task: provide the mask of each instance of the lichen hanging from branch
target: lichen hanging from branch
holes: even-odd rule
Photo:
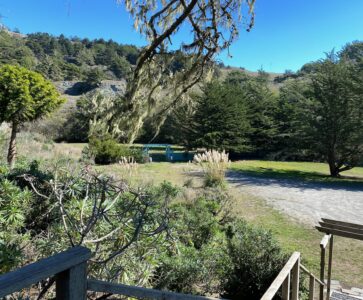
[[[159,111],[165,115],[171,110],[173,106],[184,99],[187,92],[205,76],[215,56],[223,50],[227,49],[238,36],[240,26],[245,26],[249,31],[252,27],[254,22],[254,6],[255,0],[173,0],[169,1],[135,0],[125,0],[125,5],[134,20],[134,27],[148,40],[148,45],[142,49],[132,74],[128,82],[125,98],[127,102],[120,112],[120,116],[117,121],[121,132],[127,132],[127,138],[131,143],[136,138],[146,116],[161,101],[162,109]],[[190,40],[182,42],[180,49],[184,54],[187,61],[181,70],[173,72],[171,67],[175,57],[169,53],[173,37],[180,29],[183,24],[188,24],[191,31]]]

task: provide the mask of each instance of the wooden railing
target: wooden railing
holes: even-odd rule
[[[90,291],[106,293],[116,294],[138,299],[168,300],[220,300],[220,299],[208,297],[201,296],[197,296],[185,294],[159,290],[126,285],[120,284],[116,284],[108,282],[97,280],[91,280],[91,279],[87,281],[87,289]]]
[[[319,279],[313,274],[305,267],[301,264],[300,265],[300,269],[309,276],[309,300],[314,300],[315,298],[315,290],[316,282],[319,286],[319,299],[321,295],[322,296],[323,296],[324,290],[324,285],[325,287],[324,281],[322,281]]]
[[[329,246],[328,268],[327,289],[327,293],[326,291],[327,298],[325,299],[329,300],[330,294],[331,281],[332,263],[333,241],[333,236],[329,234],[326,234],[322,239],[320,243],[321,254],[320,271],[320,279],[323,283],[325,279],[325,266],[326,248],[329,243]],[[319,300],[323,300],[324,298],[324,286],[320,286],[320,293]]]
[[[324,282],[319,279],[314,275],[305,267],[300,263],[300,258],[301,256],[299,252],[294,252],[291,256],[288,261],[260,300],[272,300],[281,290],[281,298],[284,300],[299,300],[300,276],[300,270],[307,274],[309,277],[309,300],[315,300],[315,286],[316,282],[322,289],[319,289],[320,293],[324,291]]]
[[[282,300],[298,300],[299,288],[299,280],[300,252],[294,252],[288,261],[278,275],[261,299],[262,300],[272,300],[281,288]]]
[[[91,256],[91,252],[87,248],[81,247],[76,247],[69,250],[41,260],[37,262],[33,263],[14,271],[0,276],[0,298],[26,288],[47,278],[55,276],[56,286],[56,299],[59,300],[63,299],[66,300],[78,300],[86,298],[87,278],[87,261]]]
[[[55,276],[56,288],[56,300],[85,300],[87,295],[87,291],[117,294],[139,299],[172,300],[215,300],[215,298],[189,295],[138,287],[112,283],[96,280],[87,279],[87,261],[91,256],[91,252],[87,248],[81,247],[76,247],[63,252],[31,264],[9,273],[0,276],[0,298],[22,290],[34,284],[51,277]]]
[[[36,283],[49,278],[54,278],[56,283],[56,300],[85,300],[87,295],[87,291],[103,293],[117,294],[138,299],[167,300],[216,300],[216,298],[197,296],[171,292],[107,282],[91,279],[87,279],[87,262],[91,256],[91,252],[87,248],[81,247],[75,247],[63,252],[31,264],[9,273],[0,276],[0,298],[22,290]],[[315,283],[319,284],[323,292],[324,283],[307,270],[300,262],[300,253],[295,251],[261,299],[262,300],[271,300],[281,291],[282,300],[298,300],[299,296],[300,274],[300,270],[306,273],[309,277],[309,300],[313,300],[315,296]]]

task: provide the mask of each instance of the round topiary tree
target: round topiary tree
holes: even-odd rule
[[[0,123],[5,122],[11,123],[12,129],[7,159],[11,169],[14,165],[16,154],[16,135],[20,125],[25,122],[32,121],[50,113],[60,106],[64,101],[51,82],[47,80],[40,74],[26,69],[22,67],[9,65],[5,65],[0,68]]]

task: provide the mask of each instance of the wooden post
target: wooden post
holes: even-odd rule
[[[309,300],[314,300],[315,288],[315,280],[314,276],[310,275],[309,284]]]
[[[282,285],[282,300],[290,300],[290,273],[289,273]]]
[[[56,279],[56,300],[86,300],[87,288],[87,262],[82,262],[84,263],[79,264],[68,269],[62,272],[57,274]]]
[[[323,238],[320,243],[321,252],[320,269],[320,280],[323,284],[324,283],[325,271],[325,266],[326,248],[328,243],[329,243],[331,236],[330,234],[326,234]],[[325,286],[321,285],[320,286],[319,300],[323,300],[324,298],[324,287]]]
[[[320,270],[320,279],[323,283],[324,282],[325,270],[325,246],[324,248],[321,244],[321,253]],[[324,286],[321,285],[320,287],[319,300],[323,300],[324,298]]]
[[[329,300],[330,296],[331,279],[332,265],[333,246],[333,235],[331,235],[330,239],[329,248],[329,252],[328,269],[327,286],[327,292],[326,299]]]
[[[300,263],[300,257],[299,257],[291,271],[292,277],[292,295],[291,299],[294,300],[298,300],[299,298],[299,281]]]

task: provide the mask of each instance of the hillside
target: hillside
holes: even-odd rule
[[[79,131],[74,129],[80,125],[69,121],[77,119],[77,101],[86,93],[95,89],[103,90],[111,93],[124,94],[126,87],[126,80],[136,63],[140,50],[136,46],[117,43],[113,41],[81,39],[76,37],[68,38],[64,36],[55,37],[45,33],[37,33],[24,35],[3,30],[0,33],[0,64],[18,64],[32,70],[39,72],[54,83],[57,88],[68,100],[61,109],[45,120],[41,120],[28,126],[37,131],[56,141],[85,141],[85,136],[80,137]],[[237,72],[237,77],[243,77],[254,80],[258,77],[267,83],[268,89],[277,94],[281,87],[290,79],[299,78],[303,79],[315,70],[316,62],[306,63],[297,73],[287,71],[283,74],[266,72],[262,70],[255,72],[236,67],[227,66],[215,63],[214,77],[221,83],[233,72]],[[346,60],[361,64],[363,55],[363,42],[354,42],[345,46],[339,54]],[[183,54],[179,52],[173,52],[175,58],[169,69],[174,72],[183,68]],[[146,124],[142,134],[146,140],[151,138],[155,129],[151,122]],[[167,127],[173,128],[174,120]],[[150,119],[154,118],[151,114]]]
[[[83,93],[84,91],[78,82],[86,82],[92,79],[104,82],[101,87],[115,92],[119,92],[123,90],[125,79],[127,75],[132,69],[135,64],[140,51],[136,46],[117,43],[111,40],[106,41],[102,39],[93,40],[85,39],[81,39],[76,37],[68,38],[62,35],[58,37],[52,36],[46,33],[37,33],[26,35],[5,30],[0,31],[0,64],[18,64],[28,68],[39,72],[49,79],[56,83],[62,93],[75,96]],[[220,71],[217,76],[223,80],[228,73],[234,71],[240,71],[255,77],[258,73],[235,67],[221,65],[216,68]],[[274,80],[283,74],[271,73],[267,73],[272,85],[274,84]],[[176,61],[172,69],[178,69],[182,67],[182,63],[178,58],[178,53],[176,53]],[[119,89],[117,86],[123,86]]]

